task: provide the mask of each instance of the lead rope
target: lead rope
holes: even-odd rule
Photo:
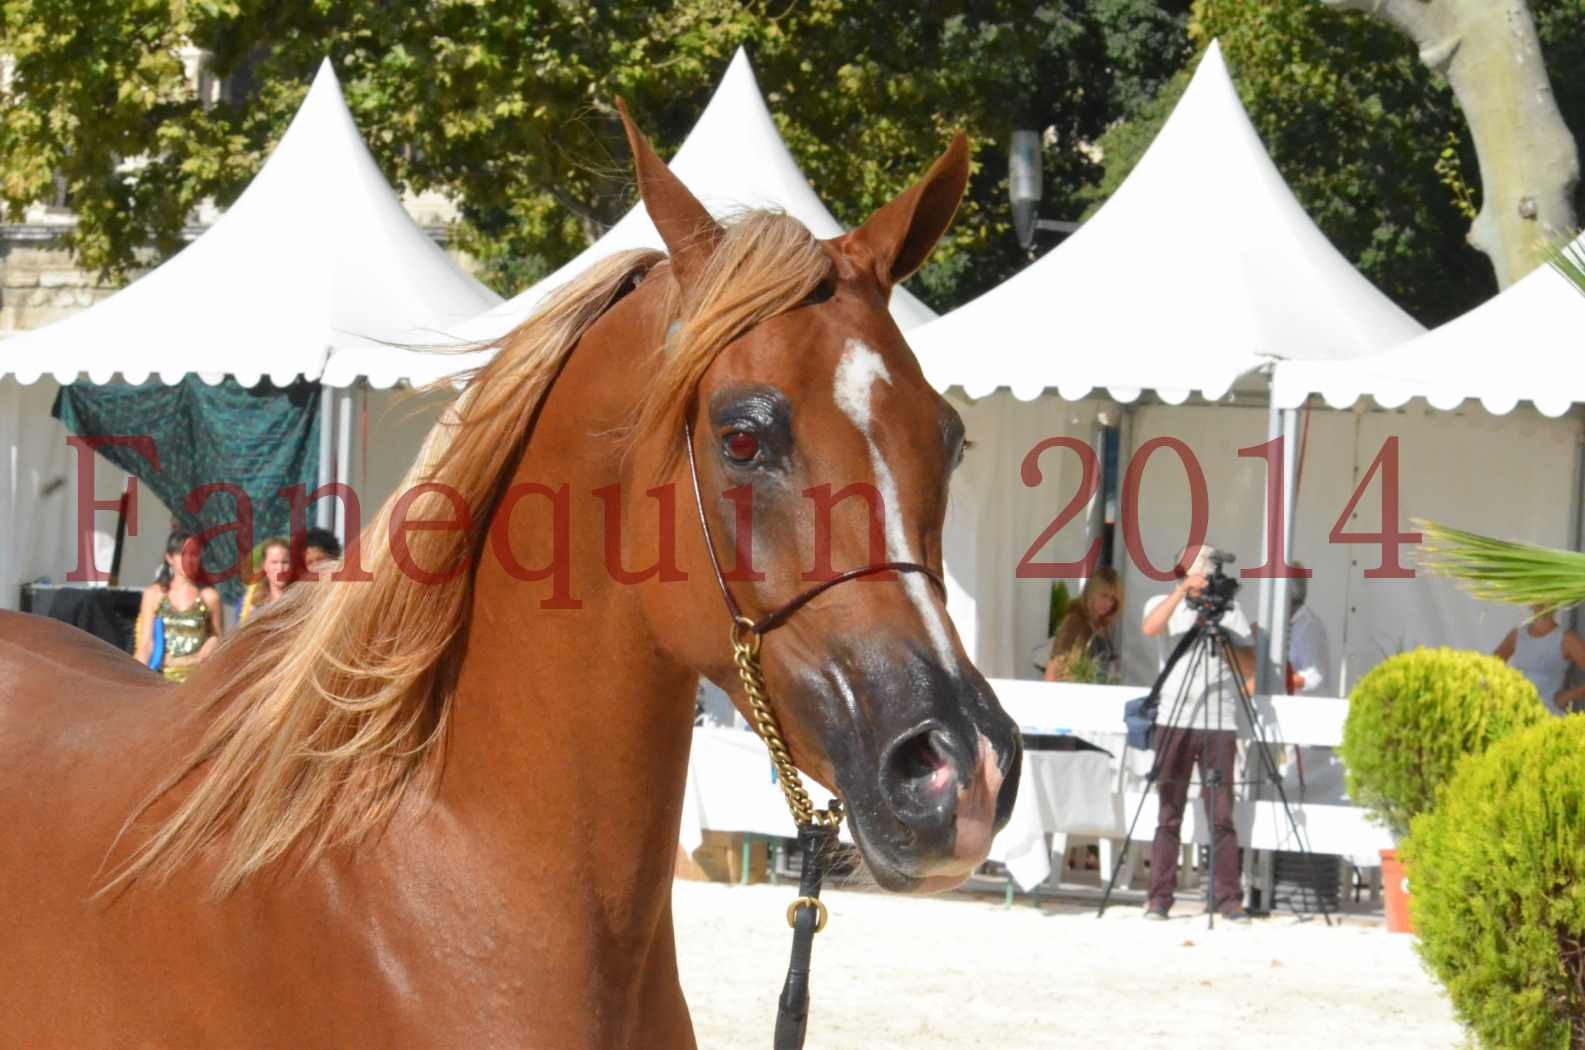
[[[830,817],[829,823],[814,823],[800,827],[798,841],[801,855],[800,894],[787,908],[787,918],[794,931],[788,970],[779,999],[773,1046],[774,1050],[803,1050],[809,1011],[809,984],[813,938],[827,923],[828,911],[819,898],[829,848],[835,842],[840,814],[839,803],[834,799],[829,810],[818,813],[817,817]]]

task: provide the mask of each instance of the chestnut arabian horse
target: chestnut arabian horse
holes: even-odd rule
[[[926,892],[956,886],[982,861],[1014,801],[1020,750],[1016,728],[965,654],[947,616],[938,578],[949,477],[964,449],[961,419],[929,385],[886,309],[891,288],[918,268],[950,222],[969,176],[961,135],[918,182],[849,234],[821,242],[789,216],[758,210],[715,221],[627,122],[641,197],[668,250],[621,253],[572,282],[508,337],[448,409],[404,482],[330,580],[304,582],[248,622],[182,685],[168,685],[112,648],[51,620],[0,613],[0,1045],[22,1047],[412,1047],[675,1048],[695,1045],[677,969],[670,901],[697,683],[705,675],[750,709],[734,660],[732,602],[748,620],[784,613],[760,652],[766,688],[793,761],[841,798],[868,871],[889,891]],[[812,594],[811,583],[871,570]]]

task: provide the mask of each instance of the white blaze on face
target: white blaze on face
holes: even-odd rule
[[[902,517],[895,478],[874,440],[871,427],[871,403],[873,386],[877,380],[890,384],[891,377],[881,356],[858,339],[848,339],[834,376],[834,397],[836,405],[865,437],[883,509],[886,561],[921,562],[910,549]],[[928,579],[918,572],[899,574],[906,593],[918,611],[944,669],[950,670],[955,664],[950,638],[942,611],[934,601]]]

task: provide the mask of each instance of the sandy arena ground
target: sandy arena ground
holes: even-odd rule
[[[816,939],[809,1050],[985,1047],[1000,1050],[1053,1047],[1126,1050],[1413,1048],[1459,1049],[1465,1040],[1439,987],[1421,967],[1408,936],[1387,934],[1379,918],[1350,916],[1336,929],[1287,917],[1255,921],[1253,928],[1206,927],[1200,904],[1180,901],[1169,923],[1147,923],[1136,906],[1117,906],[1099,921],[1091,908],[1049,903],[1037,910],[1023,898],[1009,911],[992,897],[900,898],[877,893],[827,889],[831,923]],[[674,902],[680,969],[700,1047],[715,1050],[768,1047],[791,938],[783,916],[794,887],[737,886],[677,881]]]

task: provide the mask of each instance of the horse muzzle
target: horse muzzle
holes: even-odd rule
[[[1016,726],[1000,707],[983,678],[966,665],[955,674],[938,671],[900,675],[904,689],[923,677],[935,679],[923,697],[909,688],[910,696],[890,696],[882,710],[926,706],[928,713],[890,736],[872,765],[870,783],[838,773],[848,805],[855,838],[877,882],[889,891],[934,892],[958,886],[987,858],[994,833],[1006,824],[1016,797],[1021,763],[1021,746]]]

